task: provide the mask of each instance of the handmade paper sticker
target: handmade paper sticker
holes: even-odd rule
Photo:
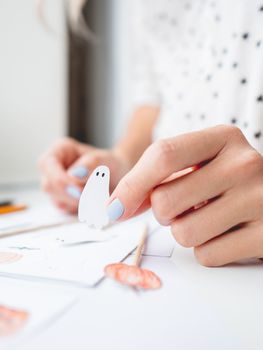
[[[29,317],[29,313],[26,311],[22,310],[14,309],[1,305],[0,306],[0,337],[3,337],[11,335],[19,331],[26,323]]]
[[[109,223],[109,218],[107,212],[106,204],[109,198],[110,172],[108,167],[104,166],[98,166],[93,172],[89,178],[87,182],[81,195],[79,203],[78,212],[79,221],[87,223],[89,226],[101,229]]]
[[[139,289],[149,290],[152,289],[157,289],[161,287],[161,281],[159,277],[153,272],[149,270],[141,268],[140,265],[143,249],[145,245],[148,235],[148,225],[146,225],[143,232],[139,243],[136,249],[133,264],[129,265],[125,263],[115,263],[107,265],[104,269],[105,274],[109,277],[122,284]]]
[[[161,281],[159,277],[153,272],[149,270],[140,268],[140,267],[132,265],[128,265],[123,263],[117,263],[113,264],[105,266],[105,274],[109,277],[123,284],[140,289],[159,289],[161,286]]]

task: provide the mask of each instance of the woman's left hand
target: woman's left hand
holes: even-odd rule
[[[231,126],[219,126],[155,142],[148,148],[135,166],[120,182],[112,194],[109,209],[109,213],[112,219],[126,219],[151,206],[158,221],[163,225],[169,225],[174,236],[178,243],[185,247],[193,247],[198,261],[205,266],[218,266],[223,265],[246,258],[263,258],[263,158],[255,149],[251,147],[239,129]],[[199,164],[199,169],[178,178],[173,178],[173,174],[179,171]]]

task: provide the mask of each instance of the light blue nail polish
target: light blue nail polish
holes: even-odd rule
[[[77,166],[72,169],[71,169],[70,173],[71,175],[79,178],[83,178],[87,176],[88,174],[88,169],[83,166]]]
[[[66,188],[66,192],[71,196],[76,199],[79,199],[81,195],[81,192],[77,187],[73,186],[69,186]]]
[[[117,220],[123,215],[124,211],[124,207],[120,200],[116,198],[116,199],[112,201],[110,205],[108,206],[107,211],[110,221],[113,222]]]

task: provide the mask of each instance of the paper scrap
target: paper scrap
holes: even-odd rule
[[[16,235],[33,231],[37,231],[42,229],[46,229],[52,227],[57,227],[61,225],[68,224],[76,222],[76,218],[74,216],[66,214],[51,206],[44,205],[39,207],[33,208],[20,212],[9,214],[1,215],[0,228],[0,238],[4,238],[12,235]]]
[[[107,214],[106,205],[109,198],[110,172],[109,168],[105,166],[99,166],[93,171],[88,180],[85,186],[80,198],[78,211],[78,215],[80,222],[84,222],[93,227],[100,229],[106,226],[109,222],[109,218]]]
[[[65,225],[59,227],[43,230],[37,232],[24,235],[18,237],[14,237],[6,239],[2,239],[0,242],[0,248],[5,247],[17,249],[22,251],[25,250],[40,250],[52,248],[65,247],[69,245],[78,244],[87,244],[92,243],[101,242],[112,239],[114,236],[109,232],[104,230],[100,231],[93,229],[89,228],[86,224],[77,222],[73,224]]]

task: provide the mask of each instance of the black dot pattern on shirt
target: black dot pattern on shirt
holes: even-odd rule
[[[186,52],[186,54],[178,59],[183,64],[180,72],[185,79],[192,79],[192,60],[188,58],[187,53],[187,49],[194,45],[201,54],[205,49],[209,49],[210,57],[213,58],[213,67],[219,69],[214,71],[210,67],[208,71],[202,64],[196,71],[199,77],[211,87],[210,94],[210,98],[217,99],[220,103],[220,98],[224,98],[224,91],[217,91],[218,86],[214,85],[224,74],[225,69],[232,69],[231,79],[235,79],[237,84],[241,85],[245,90],[248,85],[253,85],[250,76],[247,75],[246,66],[239,60],[238,51],[237,56],[233,56],[232,51],[235,55],[235,49],[230,42],[221,41],[220,46],[213,42],[209,47],[198,34],[198,30],[193,22],[186,30],[187,37],[182,40],[182,47]],[[263,32],[261,38],[261,33],[255,35],[253,28],[247,27],[240,31],[233,27],[229,34],[229,37],[234,45],[242,48],[243,51],[252,50],[252,44],[259,54],[263,48]],[[180,27],[181,24],[176,15],[162,9],[159,13],[155,13],[156,19],[159,19],[159,26],[176,26]],[[212,18],[215,26],[220,26],[224,21],[224,16],[219,10],[217,1],[209,2]],[[249,121],[242,121],[241,116],[230,116],[228,120],[232,124],[237,124],[245,128],[249,128]],[[254,102],[259,108],[263,107],[263,92],[254,90]],[[191,1],[183,0],[182,9],[189,12],[194,11],[195,5]],[[179,100],[187,100],[187,95],[188,91],[183,90],[174,96]],[[252,129],[251,134],[254,138],[258,139],[263,136],[263,130]],[[196,115],[201,121],[210,118],[210,113],[206,114],[201,111]],[[196,116],[191,110],[188,112],[184,112],[183,117],[189,120]],[[259,15],[263,14],[263,3],[257,5],[254,9]],[[173,38],[163,34],[161,39],[172,42]],[[172,49],[176,52],[176,45],[174,45]],[[200,5],[199,13],[204,8]],[[171,80],[167,80],[166,85],[170,84]],[[171,2],[174,0],[168,0]]]
[[[246,40],[249,38],[249,33],[247,32],[245,33],[243,33],[242,36],[243,39]]]

